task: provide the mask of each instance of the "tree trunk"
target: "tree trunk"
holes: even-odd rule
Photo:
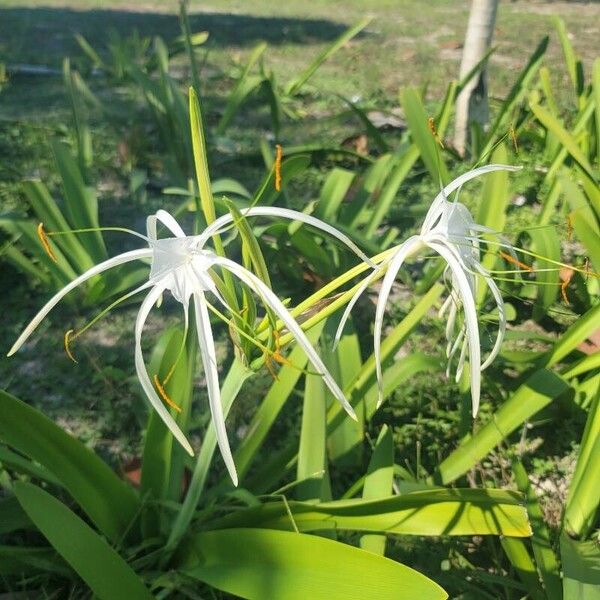
[[[457,151],[463,156],[466,150],[469,125],[474,122],[479,123],[483,129],[488,122],[489,114],[487,87],[487,70],[484,66],[469,82],[463,89],[457,98],[454,145]],[[477,64],[484,56],[491,44],[496,16],[498,0],[472,0],[460,70],[460,78],[465,77]]]

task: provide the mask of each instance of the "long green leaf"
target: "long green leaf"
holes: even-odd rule
[[[515,108],[528,92],[531,84],[536,73],[540,66],[549,42],[549,37],[545,36],[540,42],[530,57],[528,63],[523,69],[504,101],[501,105],[495,120],[488,131],[486,143],[479,156],[480,160],[489,154],[497,141],[497,137],[505,133],[508,128],[508,120],[511,116]]]
[[[31,484],[18,482],[14,486],[15,493],[24,510],[42,533],[56,550],[73,568],[98,598],[109,600],[149,600],[154,598],[137,575],[107,542],[66,506],[47,492]]]
[[[533,532],[532,543],[534,555],[544,586],[548,600],[562,600],[562,587],[558,562],[552,548],[550,534],[544,521],[544,517],[535,492],[529,481],[527,474],[520,460],[514,459],[512,463],[512,469],[518,489],[526,497],[527,509]]]
[[[392,492],[394,469],[393,437],[390,429],[385,424],[380,432],[365,476],[362,495],[364,500],[387,498]],[[368,534],[361,537],[360,544],[361,548],[383,556],[385,552],[386,537],[379,535]]]
[[[534,600],[545,600],[545,596],[540,584],[538,574],[533,561],[523,540],[511,537],[502,537],[501,544],[509,560],[528,589],[530,597]]]
[[[563,526],[568,535],[575,537],[585,538],[592,527],[600,504],[600,491],[597,484],[600,476],[600,398],[596,395],[589,412],[585,429],[583,434],[577,463],[568,493],[563,521]]]
[[[586,157],[574,138],[552,114],[548,110],[536,103],[531,103],[530,108],[540,123],[555,135],[574,160],[579,164],[585,173],[593,182],[598,182],[595,173]]]
[[[564,533],[560,536],[560,547],[563,570],[563,590],[565,600],[600,600],[600,553],[597,543],[593,540],[582,542],[574,540]]]
[[[33,408],[3,391],[0,391],[0,439],[17,450],[33,459],[49,470],[62,484],[101,531],[112,540],[118,540],[129,528],[138,510],[138,499],[134,491],[116,476],[106,464],[87,448]]]
[[[498,490],[432,488],[377,500],[340,500],[326,503],[274,502],[236,512],[210,525],[217,528],[234,527],[262,527],[292,530],[295,525],[301,531],[318,531],[331,529],[407,535],[507,535],[515,537],[527,537],[532,534],[521,494]],[[290,520],[290,511],[295,523]]]
[[[64,194],[64,208],[66,216],[74,228],[99,228],[97,198],[94,190],[86,185],[79,166],[70,153],[69,149],[63,143],[55,142],[52,146],[56,162],[61,178]],[[97,230],[81,236],[80,241],[82,245],[93,259],[94,263],[100,262],[108,257],[101,233]]]
[[[445,164],[442,158],[439,146],[428,126],[428,117],[418,93],[416,89],[408,88],[401,94],[401,104],[403,108],[413,141],[419,149],[420,155],[436,186],[439,183],[446,184],[449,180],[449,175]]]
[[[209,470],[217,445],[216,435],[214,427],[210,425],[206,432],[201,449],[198,455],[188,490],[182,506],[177,515],[168,538],[167,549],[173,550],[187,530],[192,520],[205,485]],[[243,384],[253,373],[235,358],[232,364],[221,389],[221,400],[225,419],[226,418],[236,397]]]
[[[447,598],[447,594],[435,583],[419,573],[401,564],[335,541],[319,537],[280,531],[257,529],[233,529],[197,534],[190,540],[179,558],[180,569],[188,575],[229,593],[252,600],[274,599],[281,600],[393,600],[414,599],[430,600]]]
[[[575,349],[582,342],[600,328],[600,304],[598,304],[576,320],[560,337],[552,349],[546,356],[544,362],[544,366],[549,367],[553,366],[564,358]]]
[[[229,94],[225,108],[216,130],[217,134],[221,136],[239,109],[245,98],[263,82],[264,78],[261,76],[250,77],[250,72],[267,48],[267,44],[261,41],[253,50],[234,88]]]
[[[321,375],[313,374],[307,374],[305,380],[305,387],[297,468],[297,479],[301,482],[296,488],[296,497],[301,500],[325,500],[330,499],[327,471],[326,446],[326,394],[324,381]]]

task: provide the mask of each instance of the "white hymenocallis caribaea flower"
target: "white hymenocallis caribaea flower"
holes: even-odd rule
[[[216,220],[199,235],[187,236],[174,218],[164,210],[160,210],[147,218],[147,236],[132,232],[148,242],[148,247],[123,253],[95,266],[72,281],[48,301],[21,334],[8,353],[9,357],[19,349],[56,304],[70,291],[87,280],[113,267],[138,260],[151,259],[149,280],[126,295],[128,297],[145,290],[149,290],[140,307],[135,324],[135,364],[138,377],[144,391],[150,402],[174,436],[189,454],[193,455],[192,447],[153,386],[145,365],[141,347],[141,334],[150,311],[167,289],[183,306],[186,333],[188,328],[189,306],[192,298],[200,352],[206,379],[210,410],[219,447],[232,481],[237,485],[237,475],[227,436],[221,402],[215,349],[205,293],[210,292],[228,309],[211,276],[211,269],[217,267],[228,271],[255,292],[280,320],[304,350],[313,366],[322,376],[333,394],[350,416],[356,419],[354,411],[299,325],[272,290],[253,273],[230,259],[220,256],[205,246],[210,239],[230,227],[235,218],[230,215],[225,215]],[[370,261],[348,237],[320,220],[300,212],[274,207],[253,207],[242,211],[243,217],[280,217],[302,222],[325,231],[344,243],[371,265]],[[157,220],[171,232],[172,237],[157,238]]]
[[[463,184],[480,175],[494,171],[504,170],[515,171],[521,167],[493,164],[474,169],[458,177],[441,190],[432,202],[420,231],[395,248],[362,283],[346,308],[335,336],[338,341],[351,310],[362,293],[387,269],[378,295],[374,328],[374,349],[379,393],[378,406],[382,403],[383,395],[381,356],[381,337],[386,304],[398,272],[405,261],[425,248],[429,248],[441,256],[447,264],[445,275],[449,280],[451,292],[439,311],[441,316],[448,312],[448,319],[446,329],[448,363],[460,348],[457,370],[457,380],[461,374],[468,355],[473,417],[479,412],[481,372],[491,364],[500,350],[506,327],[506,319],[503,300],[499,288],[481,264],[479,246],[481,234],[500,234],[489,228],[475,223],[467,207],[457,201],[449,201],[448,197],[454,190],[458,192]],[[476,303],[476,292],[479,275],[485,281],[491,292],[498,309],[498,330],[494,346],[485,361],[481,363],[480,339]],[[456,317],[461,304],[464,312],[464,323],[461,328],[456,326]],[[514,257],[514,249],[502,237],[499,243]]]

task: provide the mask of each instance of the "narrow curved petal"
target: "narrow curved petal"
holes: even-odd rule
[[[165,424],[177,440],[190,455],[194,455],[192,447],[164,404],[157,394],[149,377],[145,366],[141,346],[141,337],[144,326],[150,311],[164,290],[161,286],[157,286],[150,291],[142,303],[136,319],[135,328],[135,366],[138,377],[143,389],[151,404]]]
[[[198,340],[205,374],[212,422],[215,429],[218,446],[234,486],[238,486],[238,478],[227,435],[221,401],[216,354],[206,301],[204,293],[197,290],[194,294],[194,302]]]
[[[468,181],[486,173],[503,170],[512,171],[518,171],[522,167],[508,165],[496,164],[490,164],[472,170],[467,172],[455,179],[442,189],[433,201],[425,218],[421,231],[422,235],[426,233],[435,223],[441,215],[441,209],[448,196],[454,191],[458,189]]]
[[[409,238],[399,247],[390,260],[388,269],[382,283],[377,302],[376,313],[374,325],[374,353],[378,386],[378,396],[377,407],[380,406],[383,400],[383,383],[381,359],[381,339],[384,315],[387,301],[397,274],[403,263],[410,255],[416,253],[422,246],[422,242],[420,238],[415,235]]]
[[[14,354],[18,350],[57,303],[67,294],[82,283],[95,276],[113,267],[132,261],[151,257],[153,252],[149,249],[140,249],[123,253],[105,261],[91,268],[68,284],[50,299],[32,320],[12,346],[7,355],[9,357]]]
[[[453,291],[449,296],[452,302],[449,312],[445,330],[445,333],[447,341],[447,350],[446,350],[448,358],[450,357],[451,347],[454,334],[457,312],[458,314],[458,299]]]
[[[477,263],[473,265],[477,271],[483,276],[495,300],[498,310],[498,316],[499,320],[498,327],[498,331],[494,345],[488,357],[481,366],[482,371],[488,367],[496,358],[500,350],[504,337],[507,323],[504,302],[500,291],[497,285],[487,272]]]
[[[446,377],[449,377],[451,368],[451,362],[459,347],[465,347],[463,342],[465,335],[465,329],[461,328],[454,341],[450,349],[447,353],[447,360]]]
[[[387,260],[378,266],[361,284],[346,306],[337,328],[334,339],[333,350],[335,350],[342,336],[344,328],[352,310],[360,297],[371,284],[382,269],[387,266],[388,262]]]
[[[455,382],[459,384],[463,371],[466,358],[467,344],[467,339],[465,338],[462,343],[461,351],[458,362],[455,377]]]
[[[301,212],[289,209],[276,207],[252,207],[241,211],[242,214],[245,218],[262,216],[271,217],[278,217],[302,222],[326,232],[343,243],[354,252],[364,261],[368,263],[371,267],[376,268],[376,266],[348,236],[344,234],[334,227],[317,218],[311,216]],[[200,245],[201,247],[213,236],[219,233],[222,228],[234,222],[234,218],[231,214],[227,214],[220,217],[205,229],[199,236],[201,240]]]
[[[184,232],[173,216],[163,209],[159,209],[155,215],[148,216],[146,221],[147,227],[147,233],[150,240],[157,240],[157,220],[167,227],[172,234],[176,237],[186,237]]]
[[[469,280],[463,269],[463,264],[452,250],[445,244],[435,241],[428,241],[427,244],[445,260],[453,273],[455,288],[461,300],[463,306],[469,354],[471,381],[472,413],[474,418],[478,411],[480,396],[481,375],[480,354],[480,345],[476,306]]]
[[[357,421],[355,412],[336,382],[326,367],[299,325],[279,299],[268,286],[252,273],[236,263],[228,259],[219,257],[216,262],[229,270],[254,291],[264,300],[282,321],[286,327],[306,353],[307,357],[322,377],[332,393],[351,417]]]

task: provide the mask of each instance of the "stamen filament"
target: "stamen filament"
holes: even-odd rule
[[[58,263],[58,260],[56,256],[49,243],[48,234],[44,231],[44,227],[42,222],[40,222],[37,227],[37,234],[44,249],[47,254],[53,262]]]
[[[163,399],[169,406],[173,408],[178,412],[182,411],[181,407],[174,402],[169,396],[163,386],[160,382],[157,374],[155,374],[153,378],[156,387],[159,393]]]
[[[142,234],[127,228],[119,227],[95,227],[91,228],[83,228],[70,230],[60,231],[55,231],[44,234],[48,236],[63,235],[75,233],[86,233],[107,231],[112,232],[118,232],[127,233],[133,235],[142,239],[148,242],[148,238]],[[39,235],[39,229],[38,232]]]

